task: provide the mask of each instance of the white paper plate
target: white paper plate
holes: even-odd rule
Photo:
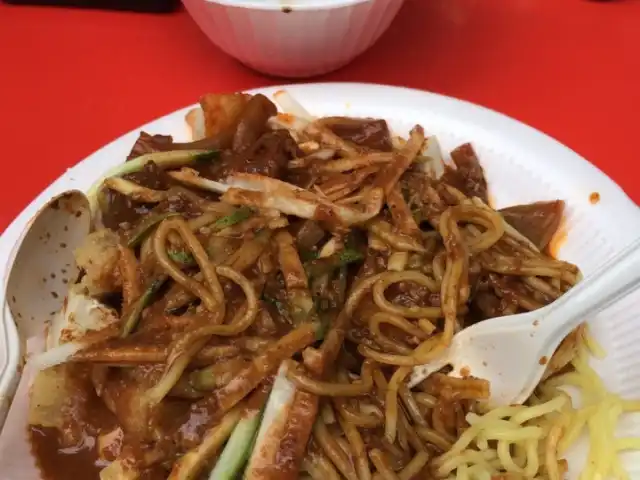
[[[613,254],[640,236],[640,210],[615,183],[595,167],[572,151],[544,134],[500,114],[465,102],[433,94],[401,88],[361,84],[308,84],[254,90],[269,96],[281,88],[286,88],[314,115],[342,115],[378,117],[387,119],[394,131],[405,135],[416,122],[422,124],[428,133],[437,135],[446,152],[469,140],[473,143],[487,175],[492,199],[497,207],[540,200],[562,199],[567,202],[567,215],[563,230],[566,237],[559,251],[560,258],[575,263],[587,274]],[[626,397],[640,397],[640,295],[634,294],[591,320],[593,333],[608,353],[607,359],[593,364],[610,389]],[[51,197],[67,189],[86,190],[97,177],[108,168],[124,161],[140,131],[136,129],[106,146],[69,170],[34,200],[9,227],[0,240],[0,259],[8,259],[30,218]],[[0,331],[0,396],[9,394],[16,380],[19,355],[17,331],[8,309],[4,308]],[[189,132],[184,121],[186,107],[140,128],[150,133],[172,134],[179,141],[189,140]],[[628,454],[625,464],[632,478],[640,478],[640,454]],[[628,418],[621,427],[621,434],[640,436],[640,419]],[[572,478],[580,470],[582,453],[579,446],[569,459]],[[600,202],[592,204],[589,197],[594,191],[600,195]],[[7,264],[0,271],[0,277],[6,283],[7,269]],[[0,304],[5,304],[3,283],[0,295]]]

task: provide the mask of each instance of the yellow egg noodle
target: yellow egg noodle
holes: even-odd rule
[[[543,480],[562,480],[567,470],[567,462],[561,459],[586,429],[589,441],[589,454],[579,480],[631,479],[617,456],[623,450],[640,450],[640,437],[616,438],[615,429],[623,413],[640,411],[640,401],[625,400],[606,389],[601,379],[588,363],[589,355],[602,359],[604,351],[586,331],[572,363],[573,371],[553,377],[543,383],[526,405],[499,407],[481,415],[470,413],[467,417],[470,426],[460,437],[451,449],[437,460],[439,477],[458,480],[534,479]],[[564,387],[575,387],[579,393],[581,408],[575,407]]]

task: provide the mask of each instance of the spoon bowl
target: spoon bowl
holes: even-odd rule
[[[46,322],[61,309],[69,285],[77,279],[79,271],[75,263],[73,252],[84,240],[91,230],[91,218],[89,201],[81,191],[73,190],[58,195],[41,208],[26,227],[11,256],[12,262],[6,281],[6,299],[10,313],[17,327],[21,342],[34,335],[41,335]]]
[[[563,339],[575,328],[592,315],[602,310],[633,291],[640,285],[640,238],[600,267],[592,274],[579,283],[557,300],[544,308],[521,314],[495,318],[480,322],[456,334],[449,349],[443,356],[427,365],[414,367],[408,386],[412,387],[447,365],[454,367],[449,375],[459,377],[471,376],[489,381],[491,394],[490,405],[499,406],[524,403],[535,389],[545,372],[547,363]]]

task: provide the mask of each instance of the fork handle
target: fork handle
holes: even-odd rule
[[[575,286],[544,310],[539,320],[540,330],[536,333],[545,335],[549,338],[563,338],[567,335],[576,327],[585,321],[586,317],[604,309],[636,289],[640,283],[640,238],[634,241],[622,251],[613,257]]]

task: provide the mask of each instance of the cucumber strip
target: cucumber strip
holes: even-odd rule
[[[181,150],[162,152],[154,152],[143,155],[132,160],[116,166],[105,173],[88,189],[87,196],[89,199],[92,213],[97,211],[97,199],[103,183],[106,178],[117,176],[118,177],[122,176],[142,170],[147,162],[153,162],[159,167],[164,169],[173,168],[186,165],[198,161],[212,159],[219,155],[218,150],[195,150]]]
[[[209,480],[236,480],[241,472],[251,453],[254,442],[262,417],[262,410],[250,412],[250,415],[242,419],[236,426],[226,445],[209,476]]]
[[[144,309],[150,304],[156,292],[158,292],[168,278],[164,273],[153,280],[144,292],[136,301],[130,312],[122,319],[120,336],[123,338],[127,337],[136,327]]]
[[[164,212],[162,213],[157,213],[149,215],[142,220],[131,233],[127,242],[127,247],[134,248],[141,244],[154,227],[166,219],[175,216],[179,215],[179,213],[173,212]]]
[[[266,462],[270,462],[274,459],[261,458],[261,453],[273,450],[267,446],[268,442],[273,440],[273,436],[269,434],[273,427],[277,425],[282,416],[287,414],[295,396],[296,388],[292,382],[286,376],[287,368],[284,362],[280,367],[267,402],[260,426],[256,438],[247,467],[244,474],[244,480],[252,480],[257,479],[260,471],[263,467],[262,463]]]
[[[249,218],[253,214],[253,210],[251,208],[244,206],[238,208],[232,213],[226,216],[222,217],[215,221],[213,225],[217,230],[221,230],[224,228],[230,227],[239,223]]]
[[[170,250],[167,252],[170,259],[178,264],[183,267],[189,267],[196,266],[197,264],[196,260],[190,252],[182,250]]]
[[[344,266],[364,260],[364,255],[357,250],[350,248],[345,248],[345,249],[330,256],[330,257],[316,259],[305,263],[304,267],[308,277],[311,279],[330,273]]]

